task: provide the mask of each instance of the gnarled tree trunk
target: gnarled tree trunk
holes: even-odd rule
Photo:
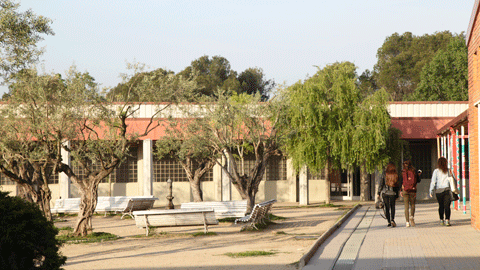
[[[97,204],[98,198],[98,185],[93,185],[88,188],[81,189],[81,198],[80,207],[76,224],[74,230],[73,234],[77,236],[86,236],[92,229],[92,217],[94,213]]]

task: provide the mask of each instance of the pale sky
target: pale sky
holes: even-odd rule
[[[359,75],[366,69],[372,70],[377,60],[376,53],[386,38],[396,32],[401,34],[408,31],[416,35],[432,34],[439,31],[449,30],[453,33],[466,32],[475,0],[379,0],[253,1],[248,0],[224,1],[108,0],[20,0],[22,10],[31,8],[36,14],[45,16],[53,20],[52,26],[55,36],[47,36],[40,44],[47,51],[41,58],[45,71],[63,74],[73,63],[81,72],[88,71],[102,86],[112,87],[121,82],[120,73],[127,73],[126,62],[143,62],[152,69],[162,68],[180,72],[194,60],[204,55],[225,57],[230,62],[232,69],[239,73],[250,67],[261,67],[267,78],[290,85],[316,73],[318,67],[339,61],[350,61],[357,65]]]

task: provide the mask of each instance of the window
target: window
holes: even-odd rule
[[[179,162],[173,159],[159,159],[154,156],[153,163],[153,174],[154,182],[165,182],[169,179],[175,182],[189,182],[187,175],[185,171]],[[211,169],[205,173],[201,179],[201,181],[213,181],[213,170]]]
[[[273,181],[286,180],[287,178],[287,166],[286,157],[282,156],[273,156],[269,158],[266,170],[266,177],[267,181]]]
[[[101,181],[103,183],[108,183],[110,178],[112,183],[119,183],[138,182],[138,174],[137,155],[138,147],[134,146],[131,146],[129,154],[125,161],[118,165],[110,175]],[[80,165],[73,163],[73,170],[76,175],[83,181],[86,177],[86,173],[84,169]],[[91,165],[92,171],[96,171],[101,169],[100,163],[95,163]]]
[[[286,157],[282,156],[271,156],[267,162],[266,169],[262,179],[268,181],[273,181],[286,180],[287,178],[286,161]],[[255,158],[253,154],[245,157],[244,162],[244,168],[243,172],[240,168],[239,173],[242,174],[250,174],[250,171],[254,168],[255,164]],[[242,164],[238,159],[237,162],[237,167],[241,168]]]
[[[6,176],[2,173],[0,173],[0,185],[13,185],[17,184],[15,182],[11,180]]]

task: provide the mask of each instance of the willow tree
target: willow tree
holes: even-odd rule
[[[229,97],[219,94],[216,103],[205,104],[201,119],[202,129],[210,133],[208,145],[223,158],[216,160],[242,198],[247,200],[247,213],[251,212],[255,204],[255,198],[264,175],[269,157],[279,154],[278,118],[271,103],[261,103],[261,95],[251,95],[243,94]],[[247,168],[245,162],[250,156],[254,157],[253,165]]]
[[[315,174],[325,169],[346,169],[360,166],[363,172],[370,172],[373,167],[380,166],[385,163],[385,158],[379,154],[380,150],[385,144],[385,140],[390,123],[390,119],[386,107],[386,93],[381,89],[363,100],[357,83],[358,79],[355,65],[349,62],[329,64],[304,82],[299,82],[285,90],[283,94],[283,99],[286,103],[285,120],[282,125],[284,144],[287,152],[292,158],[294,167],[298,170],[305,165]],[[330,182],[327,178],[326,203],[330,202]],[[364,187],[362,193],[367,192]]]

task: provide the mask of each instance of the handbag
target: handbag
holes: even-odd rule
[[[455,201],[459,200],[459,198],[458,194],[455,193],[450,190],[450,195],[451,201]]]
[[[451,191],[455,194],[456,193],[457,195],[459,192],[456,185],[456,181],[453,175],[449,169],[447,179],[449,183]],[[457,196],[457,201],[458,199],[458,195]]]

